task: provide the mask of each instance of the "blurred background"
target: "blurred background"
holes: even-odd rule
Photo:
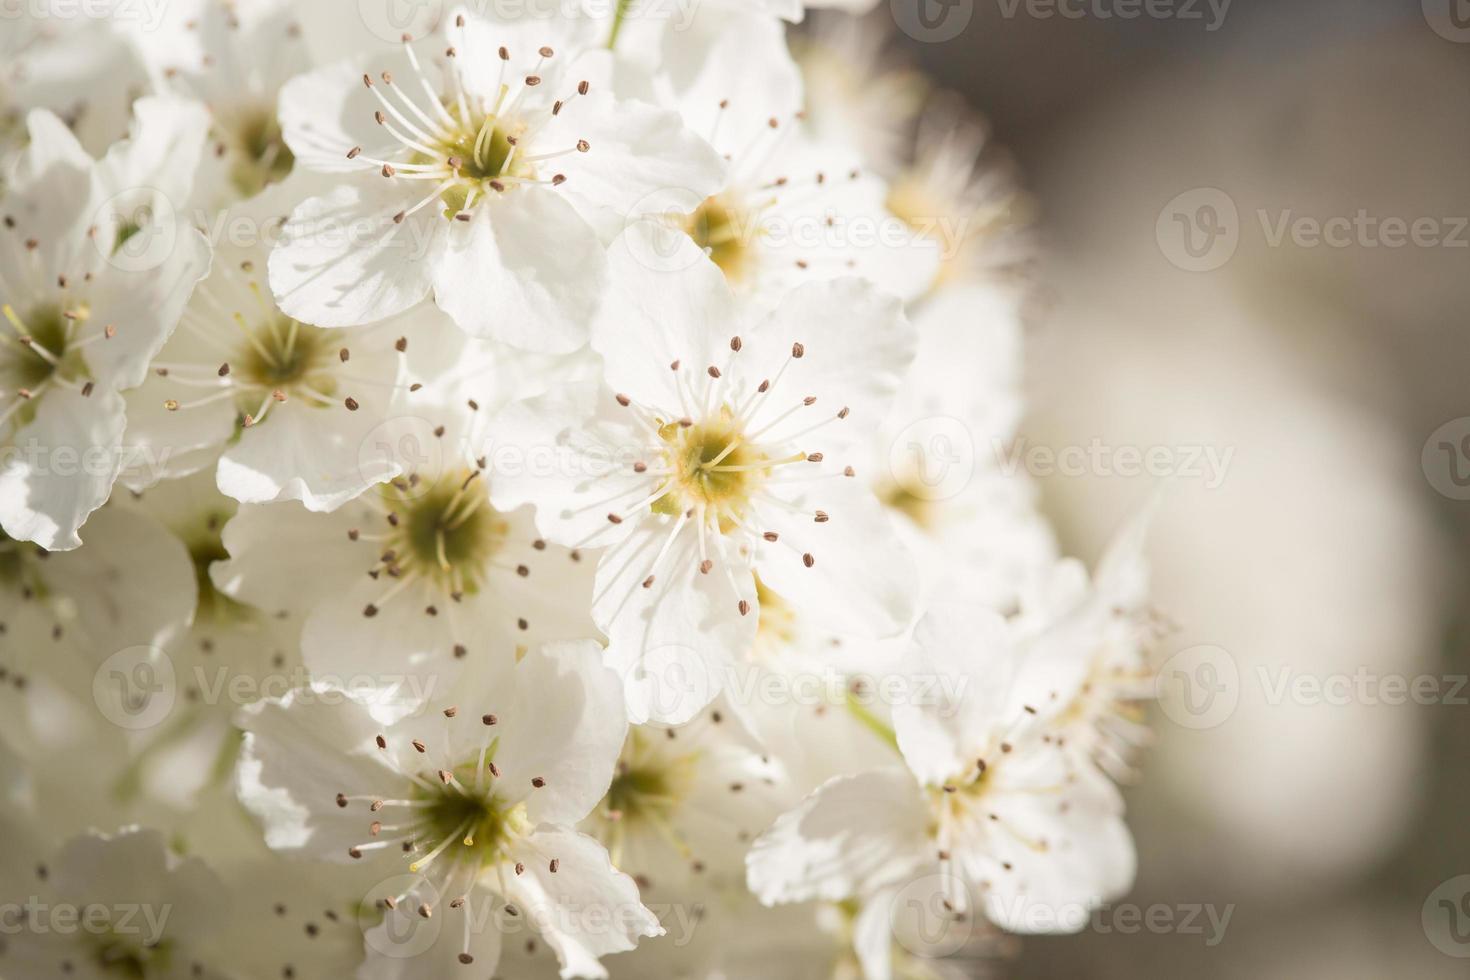
[[[1105,915],[1080,936],[1028,940],[1008,976],[1275,978],[1467,977],[1470,965],[1470,876],[1470,744],[1465,568],[1470,530],[1470,229],[1470,3],[1458,0],[1253,0],[1143,4],[1126,0],[927,0],[931,30],[895,31],[902,54],[987,115],[1031,194],[1043,250],[1042,293],[1029,325],[1026,442],[1031,448],[1102,447],[1106,462],[1128,447],[1157,451],[1171,473],[1150,544],[1158,609],[1177,626],[1162,641],[1165,680],[1206,696],[1207,713],[1155,709],[1158,737],[1130,799],[1141,873],[1129,903],[1172,923],[1136,929]],[[1065,550],[1090,559],[1158,479],[1119,476],[1104,463],[1079,474],[1036,474]],[[883,0],[871,17],[912,24],[914,0]]]

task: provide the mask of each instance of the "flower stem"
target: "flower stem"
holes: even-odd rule
[[[846,705],[850,713],[861,723],[896,751],[899,751],[895,733],[892,729],[857,700],[852,691],[847,691]]]
[[[618,0],[609,36],[606,45],[609,50],[613,50],[626,14],[631,4],[631,0]]]

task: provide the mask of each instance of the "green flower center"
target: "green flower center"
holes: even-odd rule
[[[56,376],[69,381],[87,374],[85,361],[79,350],[69,349],[72,329],[71,322],[59,306],[43,303],[19,317],[10,306],[4,307],[4,314],[14,334],[0,345],[8,353],[4,360],[7,387],[34,389]]]
[[[508,527],[503,517],[486,503],[486,490],[478,477],[468,470],[442,477],[427,489],[415,479],[399,480],[385,486],[382,496],[399,521],[391,545],[397,567],[430,576],[445,591],[471,593],[478,591],[490,559],[504,541]]]
[[[686,857],[688,848],[679,837],[673,822],[694,781],[698,755],[692,752],[677,754],[668,751],[660,736],[634,728],[628,735],[614,777],[602,802],[594,813],[599,823],[598,835],[608,847],[614,864],[620,865],[628,835],[650,833],[664,840]]]
[[[269,185],[284,179],[294,167],[294,156],[284,140],[281,128],[273,107],[247,107],[233,113],[226,126],[228,141],[238,153],[230,171],[230,181],[243,198],[253,196]]]
[[[434,144],[435,157],[417,151],[412,155],[410,163],[424,165],[447,165],[462,178],[462,182],[446,190],[442,197],[445,217],[452,217],[467,207],[472,192],[479,198],[488,193],[497,193],[507,185],[492,186],[492,181],[499,185],[502,178],[530,178],[535,174],[516,145],[527,126],[488,115],[478,118],[463,115],[456,104],[445,107],[456,123],[451,135]]]
[[[507,856],[510,845],[531,830],[524,803],[509,803],[490,791],[476,790],[476,762],[469,762],[455,768],[455,783],[445,783],[438,773],[421,773],[421,782],[434,784],[435,789],[418,789],[416,798],[427,804],[418,837],[423,844],[436,846],[449,841],[442,853],[454,864],[472,862],[481,868],[497,864]],[[415,873],[434,859],[422,856],[409,866]]]
[[[686,221],[685,231],[693,240],[725,274],[729,280],[738,281],[748,272],[754,256],[750,241],[749,216],[719,195],[706,199]]]
[[[919,527],[933,530],[938,523],[940,508],[937,501],[914,492],[911,485],[919,480],[917,475],[909,478],[885,482],[877,491],[880,502],[886,506],[906,515]]]
[[[700,506],[720,516],[723,531],[742,515],[752,495],[776,464],[756,447],[744,441],[743,428],[728,408],[723,408],[713,418],[686,426],[678,422],[663,424],[658,431],[665,444],[666,463],[673,472],[674,489],[651,505],[655,513],[675,515]]]
[[[330,331],[277,315],[249,331],[231,370],[238,371],[240,382],[258,388],[288,391],[295,387],[306,386],[323,395],[333,395],[336,385],[329,368],[340,346],[330,335]]]
[[[98,935],[94,955],[94,962],[103,974],[131,980],[147,980],[165,975],[168,971],[172,955],[172,945],[165,941],[150,946],[137,943],[135,936],[122,936],[114,934]]]
[[[193,520],[191,528],[181,535],[193,567],[198,593],[196,622],[202,625],[225,625],[249,619],[253,614],[252,609],[216,589],[209,572],[211,564],[230,558],[229,553],[222,541],[222,529],[233,514],[234,507],[222,503]]]

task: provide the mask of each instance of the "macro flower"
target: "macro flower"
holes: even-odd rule
[[[28,117],[30,144],[15,169],[0,231],[0,400],[0,444],[8,450],[0,469],[0,525],[8,535],[59,550],[80,546],[79,527],[106,500],[123,461],[120,449],[125,416],[121,390],[141,384],[150,361],[170,335],[193,286],[210,267],[207,242],[136,181],[173,161],[170,150],[187,105],[143,99],[131,140],[117,144],[100,164],[91,158],[57,117],[39,110]]]
[[[290,174],[294,159],[284,140],[275,110],[280,89],[290,78],[312,67],[292,6],[283,0],[265,0],[244,4],[204,0],[181,0],[164,5],[157,20],[129,20],[128,35],[156,89],[199,101],[210,109],[210,140],[195,180],[194,200],[205,210],[219,209],[256,194]]]
[[[302,658],[313,673],[342,682],[359,677],[372,677],[382,690],[375,703],[385,717],[447,694],[463,672],[473,675],[524,656],[526,650],[545,641],[579,639],[596,634],[589,615],[594,567],[580,552],[551,543],[538,532],[528,507],[493,506],[487,474],[469,431],[478,414],[445,412],[442,425],[414,419],[383,439],[419,456],[417,467],[378,485],[330,514],[311,513],[293,504],[245,505],[222,530],[228,557],[210,571],[215,584],[229,597],[268,612],[286,612],[302,619]]]
[[[894,17],[853,18],[875,0],[714,0],[710,4],[506,5],[382,2],[33,0],[0,16],[0,623],[0,971],[7,980],[484,980],[488,977],[913,978],[947,975],[950,927],[972,940],[964,954],[1014,956],[1018,934],[1066,931],[1131,885],[1135,856],[1117,785],[1137,778],[1164,619],[1149,602],[1143,514],[1127,524],[1093,571],[1063,555],[1023,464],[1025,314],[1032,296],[1020,195],[969,109],[930,95],[934,82],[888,57]]]
[[[227,905],[220,880],[198,857],[181,858],[170,851],[160,831],[129,827],[111,835],[94,832],[71,839],[53,857],[39,861],[23,892],[7,893],[6,943],[0,947],[0,970],[37,980],[106,980],[117,977],[197,977],[206,980],[224,980],[231,975],[227,966],[208,961],[210,936],[225,926]],[[75,915],[72,929],[55,917],[68,909]]]
[[[938,245],[941,263],[937,276],[942,284],[993,277],[1032,259],[1032,249],[1026,229],[1030,204],[1009,171],[989,158],[989,129],[952,96],[936,97],[917,117],[914,157],[891,177],[886,206],[922,236]]]
[[[666,32],[656,83],[665,103],[676,106],[688,127],[705,138],[730,163],[724,181],[714,193],[679,186],[654,197],[671,205],[658,221],[648,221],[662,232],[638,253],[650,264],[674,270],[689,253],[666,240],[687,235],[722,272],[737,294],[771,306],[796,285],[845,276],[861,276],[905,301],[919,296],[933,280],[939,267],[939,250],[886,208],[887,187],[856,151],[840,143],[814,137],[804,123],[802,83],[779,25],[762,16],[731,16],[698,18],[693,30]]]
[[[497,683],[438,710],[383,729],[356,703],[320,704],[307,691],[248,709],[242,720],[248,731],[240,773],[242,801],[261,818],[271,847],[337,861],[372,860],[401,872],[400,890],[382,897],[383,917],[444,918],[429,955],[449,972],[453,963],[493,972],[499,954],[500,934],[523,916],[557,952],[565,976],[605,976],[597,959],[659,933],[656,919],[642,907],[634,881],[614,869],[600,843],[570,829],[594,807],[607,789],[626,727],[617,677],[597,666],[596,644],[585,642],[538,647],[521,660],[501,663]],[[385,924],[367,934],[369,976],[395,975],[393,941],[404,933]],[[375,953],[388,961],[374,966]]]
[[[221,242],[209,277],[198,285],[176,333],[154,361],[150,378],[129,394],[129,449],[161,463],[154,471],[136,475],[127,482],[138,490],[164,476],[180,476],[217,464],[219,488],[246,504],[297,499],[311,510],[330,510],[400,471],[394,462],[366,451],[373,432],[387,420],[414,411],[415,392],[424,387],[410,363],[436,346],[462,347],[448,318],[426,305],[377,323],[331,331],[297,321],[278,310],[265,281],[267,246],[253,236],[242,246]],[[285,218],[274,188],[226,213],[225,221],[267,232]]]
[[[99,510],[90,522],[86,550],[49,553],[33,543],[0,537],[0,692],[0,737],[16,748],[30,752],[86,737],[69,722],[90,708],[99,691],[108,704],[122,704],[129,693],[108,676],[94,688],[97,667],[114,651],[130,647],[163,647],[187,632],[195,607],[194,574],[186,550],[161,524],[145,515],[112,504]]]
[[[582,346],[603,285],[605,260],[594,223],[629,218],[652,192],[672,185],[713,193],[724,170],[721,159],[668,110],[613,96],[610,61],[592,20],[493,20],[461,12],[447,18],[443,37],[431,43],[406,40],[397,58],[372,57],[316,70],[290,81],[281,93],[281,120],[286,142],[301,167],[339,177],[335,189],[306,201],[293,212],[270,262],[270,281],[282,309],[293,317],[325,327],[353,325],[397,314],[429,295],[468,333],[542,351],[567,351]]]
[[[626,679],[632,719],[682,723],[719,693],[725,667],[750,647],[760,616],[757,580],[824,621],[851,631],[892,635],[907,625],[912,597],[904,553],[888,531],[876,502],[844,459],[866,420],[879,420],[912,353],[913,334],[895,302],[855,279],[810,284],[792,292],[770,316],[742,325],[724,277],[712,265],[690,265],[677,275],[650,270],[633,256],[649,232],[633,227],[632,242],[612,251],[613,284],[604,313],[592,327],[592,347],[604,358],[605,386],[571,390],[510,407],[495,421],[491,498],[504,508],[536,503],[536,524],[548,538],[576,548],[601,548],[591,615],[609,639],[607,660]]]
[[[1087,912],[1130,887],[1135,865],[1132,841],[1122,820],[1122,801],[1116,789],[1090,761],[1080,762],[1059,744],[1055,724],[1086,678],[1086,648],[1047,635],[1018,644],[997,614],[973,605],[956,603],[933,606],[917,626],[911,672],[962,679],[949,693],[895,706],[892,731],[905,764],[833,778],[780,818],[755,842],[748,859],[750,887],[765,903],[848,899],[911,883],[932,884],[941,895],[944,913],[957,917],[980,914],[1013,932],[1067,932],[1084,928]]]
[[[130,105],[145,92],[146,74],[126,39],[101,18],[53,16],[64,0],[20,4],[6,11],[6,29],[0,36],[0,192],[10,186],[10,169],[28,142],[27,116],[34,109],[45,109],[57,116],[90,154],[100,155],[127,133]]]
[[[780,767],[771,757],[762,755],[728,712],[711,706],[680,728],[631,727],[606,794],[581,827],[606,845],[614,865],[633,876],[649,901],[690,903],[709,891],[739,885],[743,872],[743,853],[747,844],[781,807],[783,782]]]

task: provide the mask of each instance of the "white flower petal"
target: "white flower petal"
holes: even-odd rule
[[[746,347],[732,365],[735,390],[753,390],[764,378],[774,378],[785,362],[791,361],[775,393],[753,416],[751,425],[766,426],[798,398],[812,398],[815,414],[848,408],[847,416],[826,426],[820,434],[828,446],[841,447],[867,437],[888,412],[894,395],[915,353],[917,338],[898,301],[855,277],[804,285],[791,291],[767,318],[741,336]],[[811,415],[798,413],[772,429],[769,438],[776,439],[810,426]],[[794,343],[802,345],[801,358],[791,358]]]
[[[366,834],[365,803],[343,808],[336,803],[337,793],[352,795],[377,792],[381,787],[397,785],[397,778],[379,755],[373,739],[381,729],[364,708],[341,694],[325,697],[310,690],[246,706],[237,716],[237,725],[245,731],[235,782],[240,801],[261,823],[267,845],[277,850],[303,852],[322,860],[349,861],[348,848],[363,841]]]
[[[608,637],[607,663],[623,678],[630,720],[682,724],[709,703],[721,691],[730,663],[751,647],[759,617],[754,586],[748,568],[730,569],[750,606],[746,615],[739,614],[739,601],[720,567],[701,575],[697,536],[692,523],[684,527],[656,570],[652,565],[670,534],[672,524],[647,519],[623,539],[605,551],[598,566],[593,617]],[[724,561],[717,552],[711,552],[711,560]],[[654,582],[643,585],[651,573]]]
[[[670,189],[676,189],[695,203],[718,191],[724,180],[727,165],[709,144],[686,128],[678,112],[628,100],[618,101],[602,89],[596,89],[569,102],[537,138],[537,144],[553,150],[577,145],[578,140],[586,141],[590,149],[557,159],[553,166],[568,179],[560,189],[581,208],[588,211],[607,210],[626,220],[661,208]]]
[[[16,448],[0,465],[0,525],[9,537],[36,542],[49,550],[69,550],[82,544],[77,532],[89,515],[107,500],[119,467],[121,442],[125,424],[123,400],[117,393],[101,387],[88,396],[66,389],[48,390],[39,397],[33,418],[17,430],[12,440]]]
[[[1010,641],[1004,620],[996,613],[979,606],[948,603],[930,608],[915,628],[916,651],[909,661],[909,673],[917,680],[943,681],[927,688],[935,693],[931,703],[906,702],[894,707],[893,724],[899,747],[912,772],[924,783],[935,786],[974,767],[972,753],[990,747],[992,735],[1016,719],[1004,711],[1012,696],[1012,683],[1019,668],[1014,646]]]
[[[614,401],[611,393],[596,383],[573,384],[526,401],[511,404],[498,414],[491,426],[490,495],[498,508],[510,509],[534,503],[537,528],[551,540],[573,547],[595,538],[599,547],[617,539],[625,532],[611,526],[607,515],[621,503],[630,503],[648,494],[648,478],[633,471],[634,459],[627,459],[620,448],[639,444],[629,417]]]
[[[466,905],[456,910],[447,904],[456,896],[442,896],[425,880],[391,910],[384,910],[383,921],[363,933],[366,956],[354,975],[357,980],[419,980],[423,978],[452,978],[466,974],[496,976],[504,940],[495,920],[502,913],[490,913],[491,897],[481,890],[473,890],[465,897]],[[417,910],[423,904],[435,909],[432,918],[424,919]],[[426,935],[432,937],[426,948],[421,948]],[[467,964],[460,957],[466,953],[473,959]]]
[[[837,901],[869,892],[899,879],[933,857],[927,838],[928,815],[920,788],[906,770],[892,768],[833,778],[784,815],[755,841],[747,858],[748,886],[766,904],[816,899]]]
[[[686,235],[671,235],[648,222],[637,222],[627,229],[609,251],[609,287],[606,300],[592,327],[591,346],[603,357],[608,385],[615,391],[665,411],[674,411],[688,396],[680,393],[679,377],[669,366],[676,359],[699,376],[707,365],[726,362],[729,339],[738,333],[733,298],[719,269],[705,259]]]
[[[164,648],[185,631],[194,615],[197,586],[193,563],[182,542],[152,517],[114,504],[97,511],[87,523],[87,547],[83,550],[55,554],[48,559],[47,580],[52,589],[77,598],[77,625],[88,639],[89,652],[101,657],[129,646],[146,645]]]
[[[528,350],[559,352],[574,350],[586,342],[586,324],[596,306],[604,285],[604,251],[592,228],[555,191],[529,186],[512,188],[478,206],[470,222],[451,221],[445,246],[432,271],[436,302],[465,331],[476,337],[492,337]]]
[[[282,311],[305,322],[330,328],[373,322],[403,312],[429,295],[434,260],[443,247],[443,218],[432,205],[396,224],[392,217],[413,203],[390,181],[379,178],[357,178],[320,197],[311,198],[296,208],[281,230],[281,239],[269,258],[269,282]]]
[[[563,978],[608,976],[599,961],[602,956],[633,949],[641,937],[659,937],[664,932],[656,917],[640,902],[637,886],[630,877],[614,869],[603,846],[591,837],[561,828],[542,827],[513,851],[513,857],[525,865],[525,872],[510,880],[510,898],[540,928],[541,935],[557,953]],[[557,861],[557,871],[551,872],[551,861]]]
[[[508,670],[498,672],[491,683],[468,681],[456,695],[472,717],[491,711],[498,719],[499,747],[495,756],[506,784],[516,791],[526,790],[527,817],[534,823],[573,824],[585,817],[607,790],[628,727],[619,678],[601,664],[599,643],[586,640],[554,642],[535,648]],[[543,787],[531,789],[533,778],[545,781]]]
[[[222,541],[230,557],[211,564],[210,575],[217,588],[233,598],[268,611],[308,609],[334,593],[338,584],[361,576],[361,551],[347,537],[348,522],[326,519],[291,501],[278,504],[241,506],[222,530]],[[282,551],[277,544],[283,540],[291,543],[290,551]]]
[[[763,582],[822,628],[839,632],[882,637],[894,636],[910,624],[915,611],[917,573],[911,556],[894,533],[890,521],[868,489],[855,480],[839,476],[811,487],[773,488],[771,495],[788,501],[789,506],[762,508],[763,530],[779,533],[780,540],[761,549],[756,566]],[[814,562],[809,568],[805,563],[807,555]],[[824,519],[813,516],[819,509]]]
[[[221,492],[245,503],[299,500],[311,511],[331,511],[381,481],[396,475],[391,464],[364,451],[366,443],[381,425],[376,413],[364,410],[344,411],[337,406],[323,407],[300,399],[274,407],[263,424],[241,431],[239,439],[224,452],[219,461],[218,484]]]

